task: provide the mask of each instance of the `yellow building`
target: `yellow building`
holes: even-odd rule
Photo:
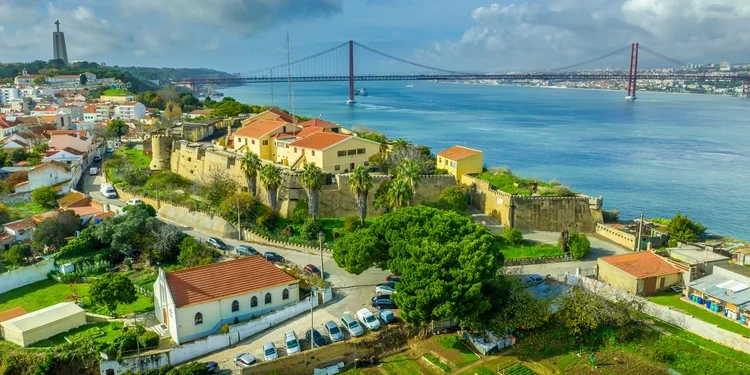
[[[290,123],[295,123],[295,117],[275,108],[272,108],[261,113],[246,119],[241,122],[243,127],[259,121],[280,121]]]
[[[473,149],[460,146],[455,146],[437,153],[437,169],[442,169],[446,170],[452,175],[456,177],[457,183],[461,183],[461,177],[468,174],[481,173],[483,169],[483,152],[478,150]]]
[[[287,156],[290,161],[289,165],[294,169],[301,169],[306,163],[314,163],[327,173],[349,173],[358,165],[368,166],[369,157],[380,152],[380,143],[352,136],[330,132],[318,131],[288,144]]]
[[[99,99],[99,101],[104,102],[109,102],[121,104],[126,102],[133,101],[133,96],[131,95],[125,95],[121,96],[117,95],[101,95]]]
[[[293,124],[282,121],[260,120],[249,124],[236,131],[233,136],[233,148],[235,152],[244,153],[251,152],[257,154],[262,159],[276,162],[277,158],[276,145],[274,136],[284,133],[293,133],[301,129]]]
[[[682,279],[682,272],[673,266],[661,257],[650,251],[638,252],[604,257],[597,259],[598,279],[610,285],[636,295],[643,296],[666,290],[672,286],[680,283]]]

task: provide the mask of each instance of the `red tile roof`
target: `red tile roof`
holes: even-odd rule
[[[51,161],[47,161],[39,164],[33,167],[31,170],[35,170],[39,169],[48,165],[52,166],[56,166],[62,168],[67,171],[69,171],[71,167],[72,166],[58,161],[53,160]]]
[[[260,256],[252,256],[243,259],[216,263],[209,265],[170,272],[166,274],[167,282],[175,303],[177,307],[181,307],[203,303],[263,290],[276,286],[297,283],[298,281]]]
[[[350,138],[354,138],[352,136],[329,132],[318,132],[291,143],[290,146],[319,150],[323,150]]]
[[[331,122],[325,121],[321,119],[316,118],[300,123],[299,122],[299,126],[306,127],[310,127],[331,128],[338,128],[339,126]]]
[[[4,227],[10,230],[17,231],[21,230],[30,229],[36,227],[35,223],[29,218],[24,218],[26,219],[18,220],[19,221],[4,224]]]
[[[317,127],[306,127],[297,133],[297,137],[299,138],[303,138],[315,133],[321,132],[328,131],[328,129]]]
[[[26,312],[23,308],[19,306],[2,312],[0,312],[0,322],[3,322],[23,315],[27,313]]]
[[[294,125],[282,121],[261,120],[252,123],[236,131],[234,134],[236,136],[255,138],[257,139],[267,135],[272,132],[285,126],[290,130]]]
[[[456,161],[478,154],[482,153],[482,151],[477,150],[464,147],[460,146],[454,146],[450,148],[442,151],[437,154],[437,156],[440,156],[450,160]]]
[[[611,256],[599,258],[599,259],[625,272],[636,277],[638,279],[642,279],[657,276],[667,275],[680,273],[681,271],[673,266],[651,251],[638,252]]]

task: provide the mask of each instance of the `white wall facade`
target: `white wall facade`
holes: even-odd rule
[[[48,259],[26,267],[14,269],[0,274],[0,293],[4,293],[11,290],[36,282],[41,281],[46,279],[48,273],[54,270],[54,262],[52,259]]]

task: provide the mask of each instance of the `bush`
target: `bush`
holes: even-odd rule
[[[467,208],[467,201],[466,194],[458,187],[448,187],[440,193],[438,202],[447,209],[455,211],[461,213],[465,212]]]
[[[57,196],[55,189],[50,186],[45,186],[34,189],[31,197],[33,202],[47,208],[53,208],[57,206],[56,200]]]
[[[351,215],[353,216],[348,216],[344,218],[344,222],[343,226],[341,230],[341,234],[351,233],[357,230],[362,228],[361,221],[359,217],[355,215]]]
[[[309,213],[309,205],[308,201],[304,199],[299,199],[293,211],[291,221],[295,224],[302,224],[308,219]]]
[[[225,334],[229,333],[230,329],[229,324],[223,324],[220,329],[219,333],[224,334]]]
[[[231,222],[236,222],[238,215],[238,208],[241,221],[246,222],[252,219],[254,216],[253,210],[256,206],[255,196],[251,193],[247,192],[239,192],[229,196],[222,201],[219,207],[219,212],[222,217]]]
[[[567,197],[571,196],[575,196],[576,194],[567,187],[563,186],[556,186],[554,190],[556,195],[556,196]]]
[[[318,233],[324,230],[323,225],[319,221],[315,220],[309,219],[301,226],[300,231],[300,237],[306,240],[313,241],[317,239]]]
[[[523,241],[523,236],[521,231],[517,228],[505,227],[502,234],[507,244],[514,246],[522,245]]]
[[[267,230],[272,230],[276,227],[277,217],[273,212],[267,211],[256,219],[256,225],[260,228]]]
[[[570,232],[568,239],[568,249],[570,253],[573,258],[580,260],[589,252],[591,247],[588,239],[585,234],[581,233],[574,232]]]
[[[603,221],[606,223],[613,223],[619,221],[619,217],[620,211],[618,210],[603,210],[602,213],[603,217]]]
[[[670,221],[667,226],[670,238],[669,241],[669,246],[673,247],[676,246],[677,242],[695,242],[704,234],[707,228],[699,222],[692,220],[685,215],[678,212]]]
[[[88,229],[84,229],[79,235],[79,236],[69,241],[66,245],[61,248],[57,257],[59,259],[68,259],[80,256],[85,255],[95,250],[96,245],[95,241],[91,235],[91,231]]]
[[[140,337],[140,342],[143,348],[150,348],[158,346],[160,339],[159,335],[155,332],[150,330],[146,330]]]

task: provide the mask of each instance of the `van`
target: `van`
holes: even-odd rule
[[[113,186],[110,184],[102,184],[100,188],[100,193],[106,197],[107,198],[117,198],[117,193]]]
[[[89,171],[90,175],[94,176],[98,174],[98,168],[96,167],[91,167]]]

